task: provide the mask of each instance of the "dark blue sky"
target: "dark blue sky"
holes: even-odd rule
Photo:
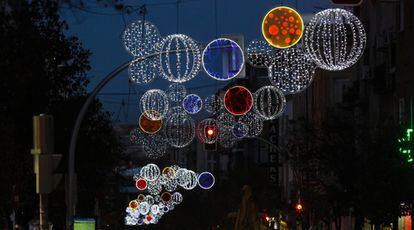
[[[78,36],[83,43],[84,47],[92,51],[91,61],[92,69],[89,73],[91,81],[89,91],[107,74],[116,67],[132,58],[124,49],[121,39],[121,35],[125,27],[124,21],[128,23],[142,18],[136,13],[122,16],[110,8],[102,8],[93,3],[87,10],[91,12],[63,10],[62,15],[69,25],[68,34]],[[272,0],[217,0],[217,35],[234,34],[244,34],[246,44],[253,39],[261,38],[261,23],[265,14],[272,8],[280,5],[282,1]],[[105,108],[113,113],[114,119],[118,119],[122,122],[135,122],[139,116],[138,97],[136,93],[143,92],[149,88],[156,88],[165,89],[169,83],[161,78],[145,86],[138,85],[130,87],[132,93],[129,99],[129,106],[121,107],[122,100],[128,102],[128,95],[104,95],[110,93],[121,93],[128,94],[129,90],[127,71],[124,71],[121,75],[108,84],[99,97],[104,104]],[[179,7],[178,33],[183,33],[204,44],[216,37],[214,10],[214,0],[181,0]],[[177,5],[175,0],[126,1],[125,4],[138,5],[146,3],[148,12],[146,19],[150,21],[157,26],[162,36],[177,33]],[[322,8],[328,8],[332,6],[329,0],[298,0],[297,7],[295,1],[283,1],[284,5],[294,8],[306,19]],[[220,83],[216,83],[201,72],[197,77],[184,85],[189,88],[195,88],[190,93],[198,93],[203,97],[212,93],[220,87]],[[198,89],[197,86],[214,85],[213,87]]]

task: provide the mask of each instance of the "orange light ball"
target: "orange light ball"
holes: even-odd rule
[[[139,126],[142,131],[149,134],[154,134],[156,133],[162,128],[163,122],[161,118],[161,115],[159,120],[155,120],[148,118],[148,117],[145,112],[143,113],[142,113],[139,119]]]
[[[277,7],[269,11],[266,15],[263,20],[262,27],[262,33],[267,42],[271,45],[277,48],[288,48],[295,45],[301,38],[303,34],[304,25],[303,20],[299,13],[293,9],[285,6],[280,6],[282,7]],[[281,18],[282,20],[275,20]],[[274,18],[274,20],[270,20]]]

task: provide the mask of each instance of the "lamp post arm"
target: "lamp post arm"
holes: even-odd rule
[[[68,176],[67,201],[66,224],[67,230],[73,229],[73,217],[76,209],[75,198],[75,153],[78,135],[80,127],[88,109],[100,91],[113,79],[126,69],[130,64],[142,61],[148,58],[152,58],[167,53],[167,51],[162,51],[163,52],[155,52],[142,57],[139,57],[128,61],[122,64],[116,68],[103,78],[88,96],[79,113],[75,122],[71,137],[69,149],[68,164]],[[194,49],[180,49],[178,50],[168,51],[170,53],[178,53],[192,51],[197,51]]]

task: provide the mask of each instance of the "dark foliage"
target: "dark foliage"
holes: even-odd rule
[[[2,0],[0,4],[0,129],[1,135],[0,144],[2,151],[0,155],[0,179],[2,183],[0,189],[0,214],[4,220],[10,213],[12,206],[24,210],[29,218],[33,218],[36,202],[34,183],[33,160],[30,151],[32,147],[32,116],[42,113],[54,114],[55,122],[55,153],[66,155],[68,151],[69,139],[76,116],[87,95],[86,87],[89,82],[86,74],[90,67],[88,59],[90,55],[89,51],[84,49],[76,37],[68,37],[64,33],[68,25],[58,17],[58,5],[56,1],[42,0],[29,1],[19,0]],[[102,110],[100,102],[96,101],[89,111],[81,129],[78,144],[76,160],[78,179],[78,189],[81,193],[79,200],[83,199],[82,194],[88,193],[91,200],[103,185],[106,175],[114,164],[121,149],[110,122],[110,116]],[[63,191],[64,185],[63,180],[57,195],[52,195],[52,200],[61,205],[52,205],[57,209],[51,211],[53,217],[60,218],[53,223],[64,223],[65,204]],[[85,205],[86,214],[91,215],[93,208],[93,202]],[[66,157],[64,157],[59,168],[63,174],[66,170]],[[12,194],[19,196],[19,202],[15,205],[11,202]]]

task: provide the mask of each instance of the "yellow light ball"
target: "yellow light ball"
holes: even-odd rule
[[[298,12],[291,8],[283,6],[281,6],[273,9],[268,12],[264,18],[262,24],[262,33],[267,42],[271,45],[277,48],[288,48],[295,45],[301,38],[303,34],[304,26],[303,20],[301,16]]]

